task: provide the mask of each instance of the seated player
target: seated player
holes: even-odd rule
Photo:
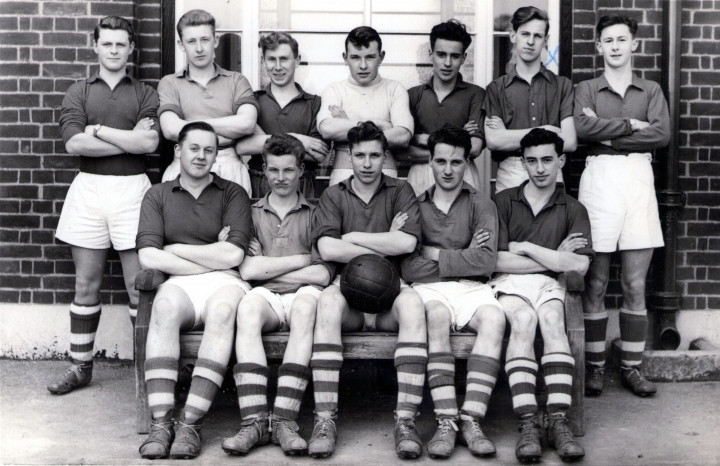
[[[236,143],[235,148],[238,154],[252,155],[249,166],[253,197],[260,198],[270,192],[271,187],[264,173],[262,156],[264,144],[271,134],[288,133],[301,141],[305,149],[305,166],[299,186],[300,192],[310,197],[314,197],[314,187],[315,171],[329,154],[329,147],[322,139],[318,131],[316,118],[321,106],[321,97],[305,92],[295,80],[295,72],[301,61],[297,42],[290,34],[283,32],[274,32],[260,37],[259,46],[262,51],[262,63],[271,82],[263,89],[255,92],[259,107],[256,134],[242,138]]]
[[[242,261],[251,238],[251,218],[249,197],[241,187],[209,172],[217,154],[217,136],[212,127],[202,121],[187,124],[180,132],[174,154],[180,159],[180,176],[174,180],[153,186],[143,199],[137,242],[141,267],[157,269],[171,276],[159,288],[154,301],[147,342],[145,372],[152,423],[150,434],[140,447],[141,457],[151,459],[170,457],[176,459],[194,458],[200,453],[202,420],[223,380],[232,350],[235,318],[239,301],[250,288],[241,278],[236,268]],[[177,380],[180,351],[179,332],[202,328],[204,324],[204,332],[193,373],[188,398],[176,425],[173,418],[175,384]],[[223,229],[227,234],[226,240],[220,242],[218,238]]]
[[[598,38],[597,49],[603,56],[605,68],[602,76],[578,84],[575,102],[575,119],[579,136],[587,142],[589,155],[580,182],[579,199],[587,208],[591,221],[597,257],[590,266],[583,300],[586,334],[586,376],[585,391],[587,395],[600,395],[603,388],[603,375],[606,356],[606,332],[608,316],[605,306],[605,296],[610,276],[611,253],[620,250],[623,303],[620,313],[621,382],[639,397],[656,394],[657,387],[643,376],[641,367],[647,336],[648,323],[645,296],[645,284],[654,248],[662,247],[664,243],[655,190],[651,151],[668,145],[670,135],[670,122],[667,102],[659,85],[633,74],[632,55],[639,45],[637,21],[626,16],[613,14],[601,17],[596,28]]]
[[[245,455],[254,446],[268,443],[272,431],[272,442],[280,445],[286,455],[306,454],[307,444],[298,433],[299,428],[296,422],[302,399],[311,375],[308,365],[311,356],[317,301],[323,287],[327,286],[335,271],[327,267],[312,244],[311,225],[314,208],[297,189],[303,173],[304,146],[298,139],[286,134],[274,134],[266,140],[263,152],[264,170],[272,191],[251,207],[257,239],[251,240],[249,257],[245,258],[240,268],[241,277],[255,285],[240,303],[237,319],[236,354],[238,362],[234,368],[242,424],[242,428],[235,436],[224,441],[221,446],[227,453]],[[278,389],[273,410],[269,413],[267,398],[268,368],[261,337],[263,333],[289,330],[290,334],[283,362],[278,371]]]
[[[177,23],[178,45],[187,59],[187,67],[176,73],[163,77],[158,86],[160,105],[158,113],[163,134],[167,140],[176,141],[180,130],[189,122],[203,121],[213,126],[218,136],[220,146],[212,171],[225,179],[240,184],[250,195],[251,189],[248,169],[235,151],[234,144],[236,139],[253,133],[256,125],[258,104],[247,78],[240,73],[223,69],[214,63],[215,51],[220,39],[215,34],[215,18],[205,10],[191,10],[184,14]],[[170,181],[176,178],[180,172],[180,164],[177,156],[163,174],[162,181]]]
[[[318,304],[311,363],[315,401],[315,425],[309,444],[309,453],[316,458],[328,457],[334,452],[337,435],[334,419],[337,415],[339,377],[343,359],[341,333],[365,330],[399,332],[395,356],[399,388],[396,413],[395,442],[398,455],[404,458],[416,458],[422,453],[422,445],[413,421],[422,398],[427,360],[427,335],[423,303],[417,293],[404,284],[390,311],[377,314],[367,314],[350,308],[339,288],[339,274],[330,286],[323,291]],[[382,168],[388,153],[388,142],[380,128],[368,120],[349,130],[347,137],[351,153],[353,176],[323,191],[314,219],[313,235],[322,259],[343,265],[359,255],[372,254],[384,256],[397,264],[400,257],[416,250],[422,235],[417,201],[410,184],[382,174]]]
[[[500,365],[500,355],[505,326],[504,314],[489,285],[485,284],[495,268],[497,239],[497,215],[495,205],[462,180],[470,162],[471,136],[467,131],[453,126],[447,126],[429,136],[428,143],[435,184],[418,197],[422,224],[422,248],[404,260],[402,265],[403,277],[413,283],[412,287],[423,299],[427,319],[429,352],[428,367],[428,382],[434,403],[438,424],[437,431],[428,445],[428,452],[432,458],[449,458],[454,448],[459,424],[462,438],[476,456],[495,454],[495,447],[482,431],[480,421],[484,418]],[[467,391],[462,410],[458,412],[455,388],[455,361],[450,349],[450,332],[466,329],[478,335],[468,362]]]
[[[435,25],[430,32],[430,57],[433,67],[433,75],[428,82],[409,89],[410,110],[415,121],[415,133],[407,149],[399,155],[404,158],[409,158],[412,163],[407,179],[418,196],[435,182],[429,162],[428,139],[430,134],[440,129],[446,124],[452,124],[468,130],[472,137],[472,146],[470,152],[470,161],[465,172],[465,180],[476,189],[485,184],[473,160],[479,155],[485,146],[483,103],[485,99],[485,90],[478,86],[464,81],[460,70],[467,56],[466,51],[473,40],[464,25],[455,19]]]
[[[535,393],[535,385],[538,368],[533,346],[538,323],[544,343],[544,353],[541,360],[547,391],[547,438],[562,460],[575,460],[584,457],[584,450],[575,440],[568,425],[567,414],[570,409],[574,360],[571,354],[564,323],[564,304],[565,292],[556,279],[559,273],[573,271],[585,274],[594,255],[591,242],[590,225],[586,209],[576,200],[565,193],[562,186],[556,186],[556,176],[565,161],[562,139],[553,131],[537,128],[530,131],[521,141],[524,163],[530,179],[519,186],[502,191],[495,197],[499,221],[497,275],[491,283],[511,327],[505,366],[512,395],[513,407],[519,419],[521,435],[516,447],[516,456],[521,461],[536,461],[541,457],[540,433],[541,423]]]
[[[349,79],[329,84],[323,93],[321,109],[317,116],[318,128],[324,139],[335,142],[335,155],[333,169],[330,176],[330,185],[334,185],[353,174],[353,167],[348,146],[348,131],[362,121],[372,121],[383,133],[390,147],[395,148],[406,147],[412,137],[414,129],[414,122],[409,109],[408,94],[405,88],[397,81],[381,77],[378,72],[385,55],[380,35],[372,27],[362,26],[351,30],[345,41],[345,52],[343,58],[350,71]],[[397,171],[392,152],[386,151],[383,171],[387,176],[396,177]]]

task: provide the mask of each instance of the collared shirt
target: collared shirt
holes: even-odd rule
[[[495,268],[497,256],[498,222],[495,204],[490,200],[482,196],[469,184],[463,183],[462,189],[446,214],[435,205],[433,198],[436,188],[435,184],[418,197],[422,226],[422,244],[440,249],[438,262],[423,258],[417,251],[403,261],[402,266],[403,277],[410,282],[430,283],[442,281],[450,281],[462,278],[484,280],[491,275]],[[482,228],[490,234],[490,239],[479,248],[470,247],[474,233]]]
[[[226,225],[231,227],[226,241],[246,251],[252,234],[252,219],[249,198],[244,189],[237,184],[214,175],[212,181],[196,199],[179,184],[180,174],[176,179],[155,185],[149,189],[143,199],[136,242],[136,250],[148,247],[162,249],[165,244],[178,244],[203,245],[216,243],[220,232]]]
[[[270,204],[269,193],[252,206],[252,217],[256,236],[262,247],[264,256],[271,257],[279,257],[304,254],[312,254],[312,265],[320,264],[328,268],[330,277],[334,277],[334,268],[322,260],[312,241],[312,218],[315,207],[308,203],[302,194],[298,192],[298,201],[282,220]],[[276,293],[293,293],[306,284],[298,284],[284,283],[272,280],[254,282],[252,286],[262,286]],[[319,290],[323,287],[316,286]]]
[[[349,120],[355,122],[376,119],[389,120],[393,126],[406,128],[410,133],[414,135],[414,121],[409,108],[408,92],[398,81],[383,78],[379,75],[370,85],[361,86],[350,76],[347,80],[331,83],[323,91],[321,108],[317,116],[318,129],[323,121],[332,117],[329,107],[334,105],[343,108]],[[347,143],[335,143],[336,155],[334,168],[352,168]],[[388,157],[385,162],[383,168],[388,169],[395,169],[395,163],[393,157]]]
[[[410,110],[415,122],[415,134],[431,134],[440,129],[446,124],[452,124],[461,128],[470,120],[474,120],[479,126],[479,130],[470,135],[485,141],[484,128],[484,114],[483,105],[486,94],[483,88],[464,81],[461,74],[459,74],[454,88],[440,103],[433,87],[434,76],[426,83],[409,89]]]
[[[497,206],[499,224],[498,245],[498,251],[508,251],[508,243],[513,242],[522,242],[527,241],[547,249],[557,250],[561,243],[572,233],[581,233],[583,238],[588,239],[588,245],[584,248],[573,251],[577,254],[586,255],[592,259],[595,255],[592,245],[592,241],[589,216],[585,207],[577,200],[566,194],[562,186],[558,186],[548,202],[535,216],[531,207],[524,194],[524,188],[530,181],[526,181],[519,186],[507,189],[496,194],[495,202]],[[559,274],[547,270],[544,274],[556,278]]]
[[[504,122],[506,129],[525,129],[548,125],[559,127],[562,120],[573,116],[573,102],[574,94],[572,82],[567,78],[556,75],[541,65],[541,69],[533,78],[530,84],[517,74],[516,67],[512,67],[509,73],[495,80],[488,85],[484,108],[486,117],[499,116]],[[521,151],[492,151],[493,160],[500,161],[510,156],[522,156]]]
[[[364,232],[371,233],[388,232],[395,216],[402,211],[409,216],[400,230],[415,237],[417,241],[417,249],[419,250],[422,238],[419,207],[412,187],[405,181],[382,175],[381,185],[367,204],[354,192],[351,182],[354,176],[326,189],[321,196],[313,221],[313,243],[317,246],[317,241],[324,236],[341,239],[343,234],[351,232]],[[387,257],[398,266],[401,257]]]
[[[176,73],[163,77],[158,86],[160,105],[158,116],[167,111],[171,111],[186,121],[226,117],[236,114],[241,105],[250,104],[258,108],[258,104],[248,80],[240,73],[226,70],[214,64],[215,70],[214,75],[204,87],[190,77],[187,68]]]
[[[151,118],[155,123],[152,129],[160,133],[157,114],[158,106],[158,94],[153,88],[127,75],[112,89],[96,72],[94,76],[74,84],[67,91],[62,103],[60,121],[62,137],[65,144],[74,136],[84,132],[86,126],[99,124],[116,129],[131,131],[142,118]],[[137,175],[145,172],[145,154],[122,154],[105,157],[87,157],[80,154],[80,171],[100,175]]]
[[[254,92],[259,105],[257,124],[266,134],[293,133],[305,135],[318,139],[323,139],[317,128],[317,115],[321,106],[321,97],[305,92],[298,83],[294,83],[300,93],[281,108],[274,96],[269,83],[265,89]],[[253,155],[249,164],[250,168],[262,171],[262,155]],[[312,170],[318,167],[316,163],[305,161],[305,170]]]
[[[640,78],[634,74],[623,98],[611,87],[604,74],[597,78],[581,82],[576,88],[574,118],[578,137],[587,142],[589,155],[626,155],[630,153],[645,152],[666,146],[670,137],[670,124],[668,106],[661,88],[657,83]],[[650,123],[649,127],[642,130],[633,132],[629,119],[634,119]],[[597,118],[586,116],[582,110],[586,107],[597,113]],[[611,141],[612,147],[599,143],[607,140]]]

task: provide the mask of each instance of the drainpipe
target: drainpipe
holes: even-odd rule
[[[680,294],[676,292],[677,223],[684,201],[684,194],[679,188],[678,160],[679,156],[679,120],[682,0],[661,2],[663,15],[662,30],[662,88],[669,105],[671,135],[668,147],[656,152],[662,168],[664,160],[664,169],[659,178],[661,188],[657,192],[665,245],[664,249],[658,250],[655,255],[655,289],[650,294],[648,302],[649,306],[654,312],[656,323],[656,347],[665,350],[676,350],[680,344],[680,335],[675,324],[675,317],[680,308]]]

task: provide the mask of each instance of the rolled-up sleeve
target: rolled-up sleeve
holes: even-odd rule
[[[182,119],[184,119],[179,92],[176,80],[177,78],[173,75],[169,75],[163,78],[162,78],[158,86],[159,103],[159,107],[157,111],[158,116],[159,116],[166,111],[170,111],[176,114]]]
[[[596,253],[592,247],[592,241],[591,226],[588,213],[585,207],[578,201],[568,197],[568,218],[569,222],[568,231],[568,235],[575,233],[581,233],[583,238],[587,239],[588,243],[586,247],[575,250],[574,253],[588,256],[592,261],[595,257]]]
[[[259,110],[259,104],[256,98],[248,80],[242,75],[238,73],[234,75],[235,79],[234,83],[235,87],[234,91],[233,114],[237,113],[238,109],[243,105],[248,104],[252,105]]]
[[[138,230],[136,238],[136,250],[150,247],[159,249],[163,248],[165,240],[165,234],[163,212],[163,203],[161,197],[161,191],[158,184],[156,187],[150,188],[146,193],[142,202]]]
[[[62,137],[65,145],[75,135],[83,133],[87,124],[87,115],[84,107],[85,91],[85,80],[74,84],[69,88],[64,97],[61,108],[60,124]]]
[[[158,116],[159,101],[158,94],[152,87],[145,85],[143,97],[138,117],[138,121],[144,118],[149,118],[153,120],[154,124],[152,128],[155,131],[160,135],[161,131]]]
[[[342,102],[337,90],[335,84],[330,84],[324,90],[321,97],[321,106],[316,118],[317,118],[317,127],[319,132],[320,126],[322,122],[328,119],[333,118],[329,107],[334,105],[342,107]]]
[[[480,138],[483,142],[483,146],[486,146],[485,141],[484,125],[485,115],[485,111],[483,106],[486,99],[486,92],[481,88],[472,95],[469,112],[469,116],[468,120],[473,120],[478,125],[478,129],[474,132],[470,133],[472,137]]]
[[[510,208],[511,202],[508,196],[497,196],[495,201],[497,212],[498,226],[497,233],[497,251],[508,251],[509,243],[509,236],[508,223],[510,215]]]
[[[246,191],[238,185],[230,182],[226,188],[226,198],[224,204],[222,225],[230,225],[230,231],[228,235],[227,242],[233,244],[246,252],[252,237],[252,231],[253,225],[250,201]]]
[[[339,195],[339,189],[335,186],[326,189],[321,196],[318,207],[314,210],[313,215],[312,244],[316,246],[319,239],[326,236],[338,239],[342,238],[341,228],[342,224],[342,213],[337,202],[340,202],[332,194]]]
[[[414,120],[410,111],[408,91],[397,82],[393,89],[390,112],[390,117],[393,127],[401,127],[406,128],[413,136],[414,132]]]
[[[396,193],[394,202],[393,217],[402,212],[408,215],[408,217],[405,223],[399,230],[403,232],[412,235],[417,239],[416,250],[419,251],[422,245],[422,232],[420,212],[418,202],[413,189],[408,182],[400,181]]]

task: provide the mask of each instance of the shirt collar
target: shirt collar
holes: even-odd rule
[[[384,187],[393,187],[398,185],[398,180],[388,176],[382,173],[380,184],[376,192],[378,192]],[[339,182],[340,187],[354,193],[351,182],[355,175],[351,175],[350,177],[344,180]]]
[[[423,202],[432,201],[433,196],[437,186],[434,184],[424,192],[419,195],[418,200],[419,202]],[[470,194],[474,194],[478,192],[478,191],[466,182],[463,182],[460,195],[464,192],[466,192]]]
[[[312,100],[315,96],[303,90],[303,88],[296,81],[295,85],[296,89],[301,93],[294,97],[290,102],[301,98],[305,100]],[[271,97],[273,100],[277,101],[272,92],[272,87],[270,83],[263,89],[256,92],[260,94],[264,93]]]
[[[541,210],[541,211],[550,205],[561,205],[566,204],[566,194],[563,186],[556,185],[556,189],[546,205]],[[510,194],[510,199],[514,201],[522,202],[529,207],[530,205],[524,194],[524,188],[531,180],[526,180],[519,186],[513,189]]]
[[[507,74],[505,82],[505,87],[508,87],[516,78],[521,79],[518,74],[516,69],[516,65],[513,65]],[[554,76],[552,72],[547,69],[542,63],[540,69],[535,76],[539,75],[543,76],[546,80],[550,82]]]
[[[269,202],[269,196],[272,192],[268,192],[265,196],[256,202],[252,207],[255,208],[261,208],[266,211],[271,212],[277,215],[277,213],[274,209]],[[306,199],[303,194],[298,191],[298,198],[296,203],[294,207],[287,213],[292,213],[299,210],[304,207],[310,208],[311,206]]]
[[[214,73],[210,81],[211,81],[215,78],[220,75],[228,77],[232,76],[232,72],[226,70],[214,63],[213,62],[214,69]],[[188,79],[190,81],[194,81],[189,75],[189,65],[176,73],[176,77]]]
[[[105,82],[100,76],[99,71],[98,71],[86,80],[88,83],[92,83],[99,80]],[[129,80],[132,84],[133,78],[128,74],[128,70],[126,68],[126,75],[119,81],[121,82],[127,80]]]
[[[468,88],[468,83],[464,81],[461,73],[458,73],[458,76],[453,91],[457,89],[464,89]],[[434,90],[433,84],[434,82],[434,73],[429,80],[425,83],[425,88],[429,89]]]
[[[228,181],[220,177],[215,174],[213,174],[210,184],[214,184],[218,189],[223,190],[228,186]],[[181,185],[179,180],[181,175],[180,174],[171,182],[172,192],[178,189],[185,190]]]
[[[348,77],[348,82],[352,85],[360,87],[371,87],[378,84],[382,79],[381,75],[379,73],[373,81],[366,85],[362,85],[357,82],[350,74]]]
[[[634,73],[632,73],[632,78],[631,85],[637,88],[642,91],[646,91],[647,90],[642,80]],[[604,73],[599,77],[599,83],[598,92],[604,89],[608,89],[615,92],[607,80]]]

